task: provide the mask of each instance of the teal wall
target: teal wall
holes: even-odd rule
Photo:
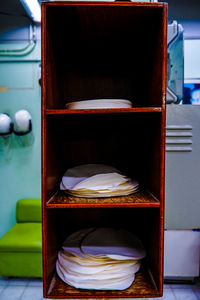
[[[19,198],[41,198],[41,90],[38,81],[40,74],[40,41],[37,41],[31,53],[11,56],[2,56],[3,49],[23,49],[27,42],[23,42],[1,43],[0,48],[0,113],[6,113],[10,115],[12,119],[15,113],[21,109],[25,109],[29,111],[32,116],[32,124],[33,128],[34,142],[32,146],[26,147],[20,146],[16,136],[12,133],[11,142],[11,146],[9,151],[0,151],[0,237],[10,229],[15,222],[16,203]]]

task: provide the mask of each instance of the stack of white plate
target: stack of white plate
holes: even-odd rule
[[[60,184],[60,189],[65,191],[70,194],[79,197],[84,197],[88,198],[97,197],[102,197],[123,196],[131,194],[139,190],[139,183],[135,180],[133,180],[126,176],[122,174],[116,169],[110,166],[99,164],[87,164],[68,169],[65,173]]]
[[[133,282],[135,277],[135,273],[140,269],[141,261],[146,255],[144,248],[140,240],[134,235],[126,230],[109,228],[87,228],[76,232],[69,236],[65,241],[61,250],[58,254],[56,266],[57,273],[62,280],[73,287],[84,289],[113,290],[123,290],[129,287]]]
[[[90,100],[86,100],[78,101],[71,102],[66,104],[66,108],[69,109],[95,109],[114,108],[131,108],[132,106],[132,102],[128,100],[124,99],[94,99]]]

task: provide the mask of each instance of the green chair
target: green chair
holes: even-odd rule
[[[41,199],[21,199],[17,202],[16,213],[16,223],[0,240],[0,276],[27,277],[42,277],[42,236],[41,213]]]

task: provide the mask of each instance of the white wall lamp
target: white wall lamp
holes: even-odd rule
[[[21,109],[23,110],[20,110],[15,113],[13,122],[13,124],[14,122],[13,131],[20,146],[25,147],[31,146],[33,143],[34,142],[34,138],[32,130],[32,118],[30,114],[27,110]]]
[[[41,22],[41,8],[39,3],[38,0],[20,0],[20,1],[27,13],[31,18],[34,22],[39,23]]]
[[[8,115],[4,113],[0,113],[0,152],[5,152],[10,149],[11,143],[11,135],[13,131],[13,123],[11,119]]]

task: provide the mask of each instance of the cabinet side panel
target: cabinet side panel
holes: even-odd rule
[[[42,171],[41,169],[42,181],[42,240],[43,262],[43,291],[44,297],[47,293],[47,287],[48,285],[46,273],[46,260],[47,262],[46,253],[46,234],[47,230],[46,217],[46,205],[45,207],[46,199],[46,145],[46,120],[45,116],[46,98],[46,33],[45,35],[46,27],[46,9],[42,2],[41,9],[42,16],[41,29],[41,53],[42,65],[41,63],[42,69],[42,78],[41,82],[42,86],[41,113],[42,115],[41,117],[42,125],[41,123],[42,133],[42,144],[41,142],[42,147],[41,151],[42,159],[41,158],[42,164]]]
[[[151,226],[149,229],[149,235],[146,236],[148,248],[149,259],[149,263],[151,271],[157,287],[159,291],[159,293],[162,292],[162,285],[161,287],[160,282],[162,275],[162,269],[160,263],[160,251],[162,251],[161,246],[160,248],[161,238],[161,229],[160,210],[156,210],[158,211],[152,211],[151,218]],[[151,213],[150,210],[149,213]]]
[[[161,232],[160,239],[160,253],[159,251],[160,259],[160,276],[159,287],[162,292],[163,292],[163,288],[164,266],[164,227],[165,221],[164,223],[165,213],[165,161],[166,129],[166,104],[167,82],[167,39],[168,17],[168,8],[167,4],[164,5],[163,16],[163,27],[162,25],[163,31],[163,57],[162,74],[163,72],[162,81],[162,96],[163,94],[162,105],[163,110],[162,117],[162,122],[161,126],[162,126],[161,149],[161,181],[160,185],[161,185],[160,197],[161,201],[160,212],[160,228]]]

